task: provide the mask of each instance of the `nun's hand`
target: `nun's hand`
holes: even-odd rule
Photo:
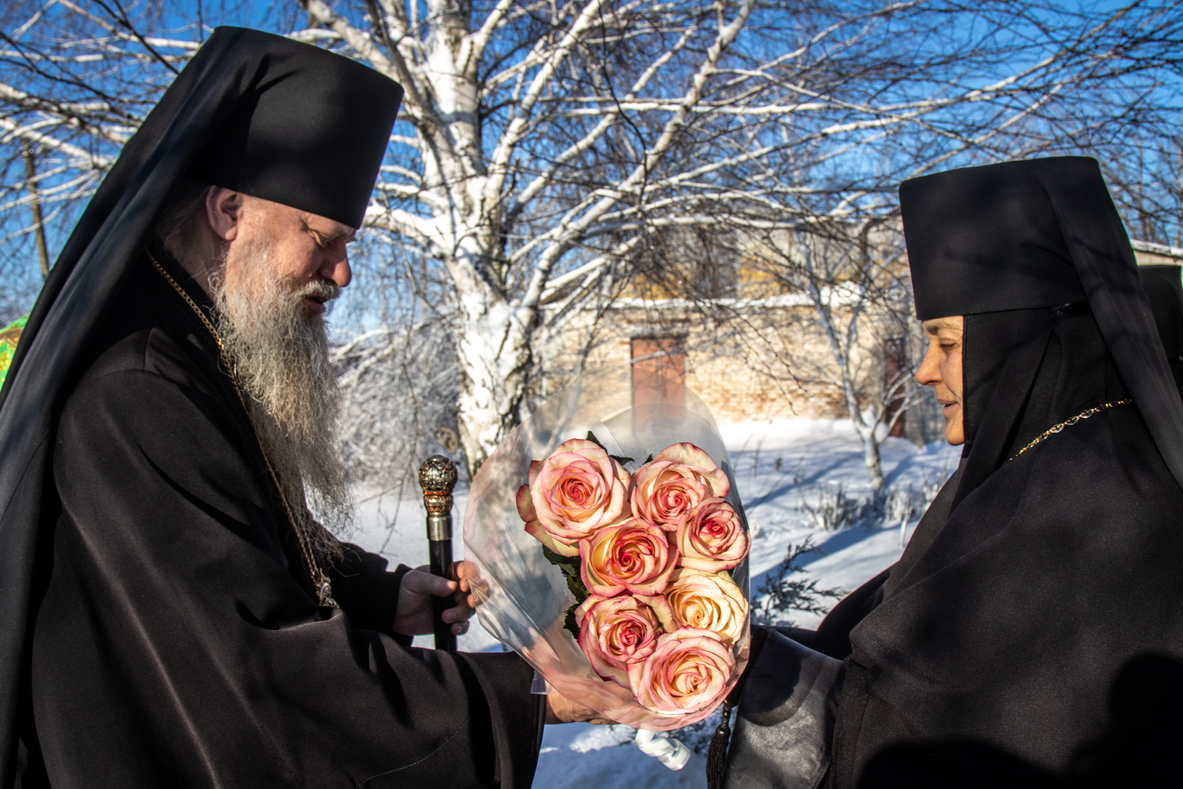
[[[393,624],[394,631],[404,635],[414,635],[429,634],[433,632],[432,613],[432,597],[454,596],[457,605],[444,611],[442,615],[444,623],[450,623],[452,634],[461,635],[469,629],[468,620],[474,615],[476,600],[471,589],[472,566],[468,562],[461,561],[454,564],[457,582],[430,573],[426,565],[407,572],[402,578],[396,613]]]

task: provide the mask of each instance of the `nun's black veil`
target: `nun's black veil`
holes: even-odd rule
[[[946,172],[905,182],[899,190],[919,320],[966,315],[965,390],[966,469],[958,486],[959,501],[1007,458],[1019,426],[997,421],[1017,418],[1021,409],[996,402],[999,397],[1024,402],[1057,317],[1090,311],[1113,360],[1169,469],[1183,485],[1183,408],[1173,391],[1173,380],[1125,231],[1094,159],[1064,156]],[[1039,310],[1082,302],[1087,309]]]
[[[38,524],[52,517],[56,504],[47,475],[55,424],[88,340],[133,266],[159,208],[179,182],[191,177],[296,207],[359,227],[403,92],[397,84],[360,64],[304,44],[253,30],[219,27],[193,57],[126,146],[83,213],[50,274],[29,319],[0,398],[0,588],[0,787],[12,784],[16,749],[16,717],[21,698],[20,678],[26,664],[31,589],[38,539]],[[309,111],[326,103],[330,110],[348,106],[349,116]]]
[[[1139,267],[1139,273],[1153,313],[1169,364],[1179,390],[1183,393],[1183,284],[1180,265],[1148,265]]]
[[[961,464],[916,532],[915,542],[885,584],[885,592],[893,591],[954,508],[999,467],[1047,429],[1089,408],[1130,397],[1148,427],[1156,448],[1176,479],[1183,485],[1183,411],[1126,233],[1094,158],[1055,157],[949,171],[904,182],[900,198],[919,320],[962,315],[965,320],[963,354],[965,442]]]

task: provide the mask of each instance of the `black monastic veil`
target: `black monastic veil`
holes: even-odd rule
[[[1110,731],[1109,691],[1126,665],[1151,651],[1183,657],[1183,573],[1183,543],[1178,515],[1183,509],[1183,410],[1136,271],[1132,252],[1095,160],[1069,156],[950,171],[904,183],[901,203],[919,319],[965,315],[963,355],[965,444],[960,465],[926,513],[899,562],[839,603],[816,632],[792,631],[793,639],[829,657],[805,652],[779,633],[768,636],[778,666],[758,658],[765,682],[745,689],[732,755],[731,785],[808,786],[819,774],[783,776],[785,760],[771,754],[768,743],[784,749],[798,709],[812,708],[826,736],[811,742],[829,760],[826,787],[893,786],[905,776],[920,781],[938,742],[953,740],[986,750],[993,759],[1045,777],[1075,771],[1090,748]],[[804,686],[796,677],[817,675],[816,662],[844,661],[841,684]],[[982,762],[964,762],[961,773],[939,776],[946,786],[977,779]],[[1021,451],[1051,428],[1090,409],[1100,410]],[[914,745],[904,761],[889,758]],[[759,713],[745,720],[745,703]]]
[[[1183,393],[1183,284],[1180,265],[1139,265],[1139,273],[1152,310],[1173,376],[1179,389]]]

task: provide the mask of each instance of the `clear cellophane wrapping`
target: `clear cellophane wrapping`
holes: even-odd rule
[[[482,466],[472,484],[464,518],[465,558],[476,566],[477,617],[484,628],[527,660],[556,692],[612,720],[650,731],[670,731],[706,718],[714,708],[685,715],[666,715],[642,707],[627,688],[599,677],[564,624],[565,615],[576,602],[560,569],[545,559],[540,542],[526,532],[514,499],[519,487],[526,482],[531,461],[546,458],[564,441],[593,434],[611,455],[636,458],[633,470],[646,458],[677,442],[689,442],[704,450],[727,475],[731,484],[727,499],[748,529],[726,449],[710,410],[691,390],[672,380],[645,371],[644,390],[634,392],[634,367],[607,368],[584,375],[550,398],[502,442]],[[747,662],[750,633],[750,618],[732,649],[736,664],[726,686],[729,693]],[[748,558],[729,572],[747,600],[749,595]]]

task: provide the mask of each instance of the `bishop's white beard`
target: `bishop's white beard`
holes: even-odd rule
[[[350,501],[336,435],[337,381],[328,356],[328,345],[323,316],[308,314],[304,300],[311,295],[333,299],[340,291],[335,284],[319,281],[297,288],[290,280],[277,278],[273,245],[266,238],[235,247],[212,281],[219,333],[261,445],[274,469],[301,534],[316,556],[331,563],[341,552],[340,544],[330,531],[343,536],[352,525]],[[226,287],[224,273],[228,267],[243,273],[233,287]],[[326,526],[304,515],[308,504]]]

